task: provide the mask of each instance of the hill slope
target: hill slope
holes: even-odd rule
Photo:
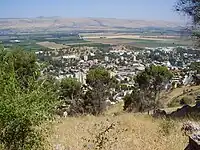
[[[179,150],[184,149],[187,145],[188,140],[186,136],[182,136],[181,127],[179,122],[170,122],[162,120],[154,120],[148,116],[137,114],[124,114],[114,117],[108,116],[100,116],[98,117],[90,116],[74,118],[73,117],[60,120],[60,122],[54,124],[53,128],[55,129],[51,136],[49,140],[51,144],[59,149],[87,150],[100,149],[99,146],[102,146],[102,150]]]
[[[63,30],[102,30],[131,29],[135,28],[154,27],[160,27],[165,28],[172,27],[176,27],[180,26],[180,23],[164,21],[155,21],[135,20],[122,19],[104,18],[71,18],[51,17],[47,17],[49,18],[43,17],[40,17],[36,18],[1,18],[0,21],[0,29],[13,29],[28,30],[32,29],[36,30],[40,29]]]

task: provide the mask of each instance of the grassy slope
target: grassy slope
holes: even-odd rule
[[[187,137],[183,136],[180,130],[180,123],[176,122],[176,126],[170,128],[170,135],[164,135],[160,127],[164,120],[156,120],[148,116],[140,114],[130,114],[121,112],[118,116],[111,116],[112,113],[121,111],[121,106],[119,105],[110,110],[104,115],[98,117],[90,116],[81,117],[73,118],[75,117],[63,119],[53,124],[54,131],[50,139],[49,139],[52,145],[56,145],[60,144],[66,148],[76,150],[84,150],[89,149],[94,150],[93,144],[92,140],[94,140],[96,135],[105,130],[109,126],[110,126],[113,122],[116,126],[103,136],[109,138],[106,140],[104,140],[105,144],[104,150],[173,150],[177,150],[184,149],[187,144]]]
[[[160,101],[164,102],[165,106],[166,105],[172,101],[172,100],[181,96],[182,96],[182,97],[187,95],[188,94],[183,94],[184,89],[185,90],[189,90],[189,92],[192,88],[194,90],[191,92],[198,92],[200,90],[200,86],[190,86],[188,87],[183,87],[174,89],[173,91],[166,94],[162,95],[162,99],[161,97]]]
[[[188,138],[182,134],[181,129],[182,121],[178,121],[178,120],[166,123],[168,122],[166,120],[158,119],[154,119],[148,115],[142,114],[125,113],[122,109],[124,104],[117,104],[108,110],[102,115],[98,117],[92,116],[69,117],[64,119],[62,118],[53,123],[53,131],[50,135],[48,140],[50,141],[51,147],[55,147],[55,145],[59,145],[60,148],[63,147],[63,149],[84,150],[93,150],[95,149],[93,140],[96,140],[95,136],[99,135],[103,131],[108,128],[111,124],[115,124],[114,128],[109,130],[109,132],[102,136],[108,140],[103,140],[105,143],[104,144],[103,150],[180,150],[185,148],[188,142]],[[192,87],[178,88],[169,93],[165,100],[167,102],[176,97],[182,94],[183,89],[193,89],[194,91],[198,91],[200,87],[198,86],[194,86]],[[163,132],[169,130],[169,134],[163,134]],[[113,116],[116,112],[117,116]]]

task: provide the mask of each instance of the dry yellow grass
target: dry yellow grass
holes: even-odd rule
[[[188,142],[188,137],[184,136],[181,130],[182,121],[175,121],[169,122],[165,120],[159,119],[155,119],[147,115],[143,114],[139,114],[127,113],[123,112],[122,108],[123,104],[122,103],[116,105],[108,110],[102,115],[97,117],[93,116],[86,116],[62,118],[53,123],[52,130],[53,131],[49,137],[49,141],[51,145],[51,149],[57,145],[62,150],[66,149],[69,150],[93,150],[98,147],[98,143],[99,144],[103,147],[102,150],[182,150],[187,146]],[[181,89],[177,89],[171,95],[173,98],[179,90],[179,95]],[[199,87],[194,86],[192,90],[198,90]],[[104,132],[107,128],[109,132]],[[110,129],[109,128],[114,125],[114,127]],[[169,131],[169,134],[165,133]],[[100,143],[103,141],[103,144]],[[99,136],[99,138],[95,138]],[[100,139],[105,138],[102,140]]]
[[[184,90],[189,90],[189,92],[192,88],[193,91],[191,92],[198,92],[200,90],[200,86],[187,86],[185,87],[177,88],[170,92],[171,93],[167,93],[161,96],[163,97],[159,100],[161,101],[166,105],[169,103],[175,98],[181,95],[182,95]]]
[[[106,115],[97,117],[92,116],[88,116],[82,117],[61,119],[60,122],[54,123],[53,128],[53,132],[50,139],[49,139],[54,146],[57,145],[63,146],[63,149],[76,150],[95,150],[95,145],[93,141],[98,134],[108,128],[111,124],[115,124],[114,128],[109,130],[109,132],[102,136],[108,140],[103,140],[103,150],[180,150],[185,148],[187,144],[187,137],[183,136],[180,130],[180,123],[175,123],[177,124],[170,129],[170,135],[164,135],[160,127],[163,120],[155,120],[148,116],[140,114],[132,114],[124,113],[117,116]]]

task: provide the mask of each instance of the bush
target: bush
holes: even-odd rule
[[[194,103],[194,100],[190,97],[183,97],[180,101],[180,105],[188,105]]]
[[[11,150],[21,150],[44,149],[43,145],[44,139],[40,126],[43,122],[52,118],[57,98],[57,94],[53,88],[54,85],[44,79],[42,80],[37,80],[34,75],[29,75],[30,77],[26,78],[26,89],[23,83],[23,86],[19,77],[14,68],[12,59],[6,59],[8,53],[4,51],[0,53],[0,88],[0,144],[2,147],[2,149]],[[23,65],[24,70],[23,68],[19,74],[24,74],[23,70],[26,72],[26,65]]]
[[[123,132],[128,132],[128,129],[119,129],[120,123],[121,122],[116,122],[112,123],[108,121],[107,123],[103,122],[101,122],[99,123],[94,125],[94,127],[90,127],[92,128],[87,132],[90,133],[91,138],[82,137],[84,143],[83,148],[83,149],[92,150],[90,149],[97,150],[112,149],[116,149],[116,146],[119,141],[120,141],[119,136],[119,135],[125,133]]]
[[[174,99],[169,103],[166,105],[169,107],[176,107],[180,106],[180,100],[176,98]]]
[[[189,105],[194,103],[195,101],[190,97],[184,96],[186,97],[180,98],[182,99],[177,98],[173,99],[169,104],[168,102],[168,107],[177,107],[183,105]]]
[[[13,89],[13,86],[18,86],[11,82],[7,82],[6,90],[0,94],[0,133],[0,143],[3,144],[5,149],[13,150],[34,149],[42,149],[42,143],[44,139],[42,137],[41,131],[39,127],[43,122],[51,118],[52,118],[53,111],[55,104],[56,96],[52,90],[47,88],[42,85],[35,83],[30,91],[26,92],[22,91],[17,87]]]

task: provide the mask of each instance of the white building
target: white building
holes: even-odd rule
[[[105,61],[108,62],[109,61],[109,57],[107,56],[105,56]]]
[[[88,56],[86,54],[84,57],[84,61],[88,61]]]
[[[86,84],[86,74],[82,72],[77,72],[76,74],[75,72],[75,77],[80,83],[85,84]]]

